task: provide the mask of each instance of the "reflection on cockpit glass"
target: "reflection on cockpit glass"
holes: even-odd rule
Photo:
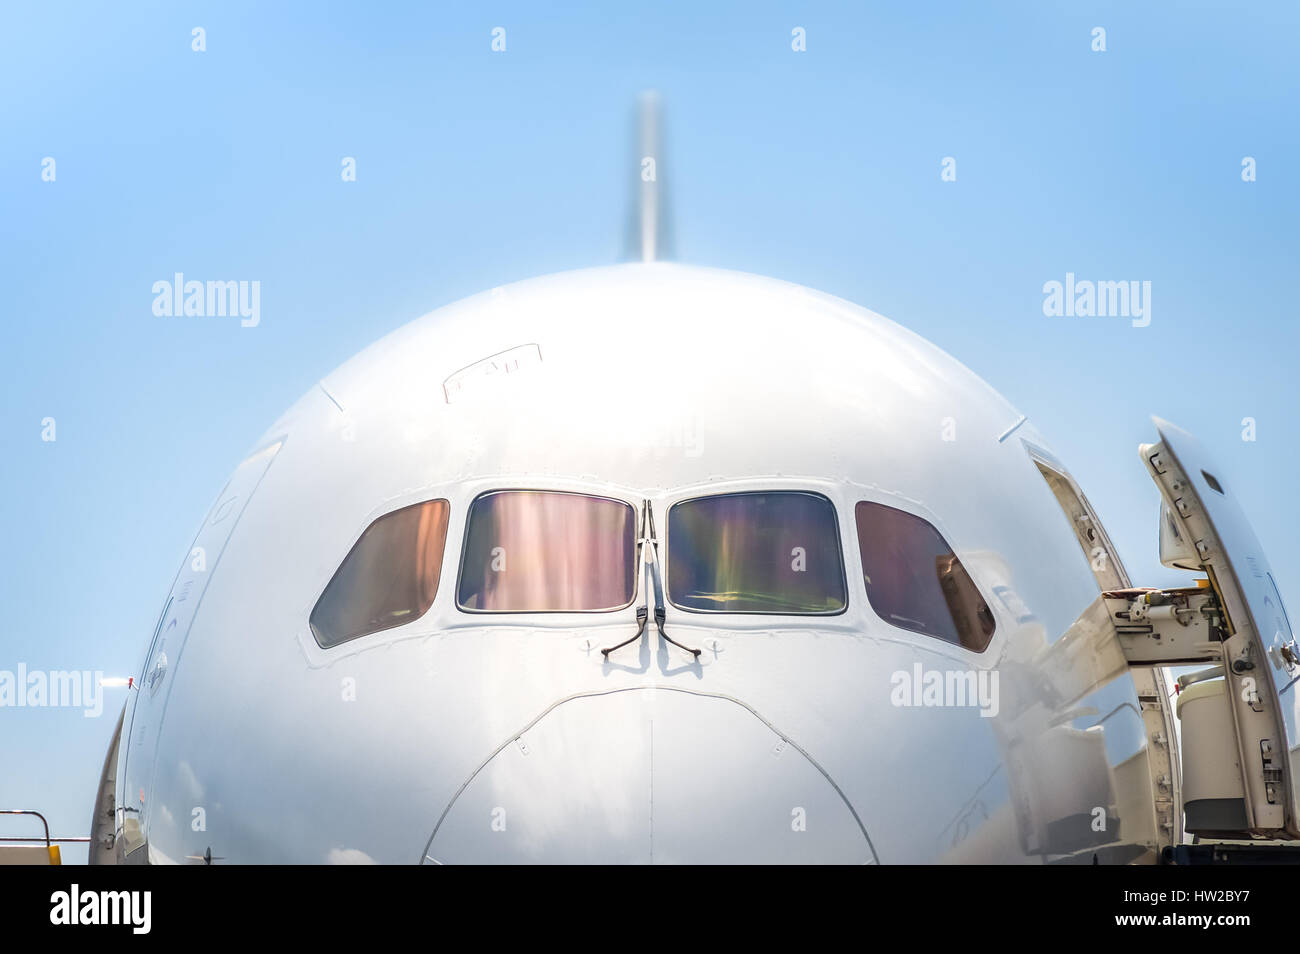
[[[420,618],[431,606],[438,588],[449,514],[448,500],[440,499],[409,506],[378,518],[366,529],[334,575],[311,613],[310,625],[319,644],[326,648],[354,638],[399,626]]]
[[[994,630],[994,617],[964,567],[934,526],[917,516],[875,502],[859,501],[855,513],[865,583],[870,604],[878,615],[899,627],[932,636],[978,652],[986,648]]]
[[[584,612],[613,610],[631,604],[635,590],[634,509],[624,501],[575,493],[532,491],[500,491],[476,497],[470,509],[458,591],[458,605],[465,610],[485,612]]]
[[[676,503],[668,513],[667,560],[669,598],[674,605],[687,610],[745,613],[792,614],[828,614],[842,611],[847,603],[836,516],[831,502],[820,495],[802,492],[749,492],[697,498]]]

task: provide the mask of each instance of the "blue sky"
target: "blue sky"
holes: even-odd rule
[[[137,668],[168,586],[211,499],[260,431],[326,372],[384,333],[440,305],[508,281],[620,259],[627,213],[631,107],[640,89],[659,88],[667,111],[667,164],[680,260],[772,275],[837,294],[898,320],[966,362],[1034,421],[1089,494],[1139,583],[1180,582],[1155,560],[1156,493],[1135,456],[1154,412],[1198,433],[1244,498],[1294,616],[1300,598],[1293,474],[1300,434],[1295,401],[1298,125],[1300,7],[1291,3],[746,4],[317,4],[9,3],[0,12],[0,269],[6,294],[0,353],[0,517],[8,542],[0,562],[0,669],[91,669],[124,676]],[[86,834],[98,770],[122,699],[119,691],[100,720],[61,708],[0,713],[0,804],[46,809],[59,833]],[[191,277],[261,281],[261,321],[156,318],[151,285],[180,271]],[[1083,279],[1151,281],[1151,322],[1044,317],[1042,285],[1070,272]],[[340,181],[342,157],[356,157],[357,182]],[[942,158],[956,158],[957,181],[940,181]],[[1244,156],[1256,158],[1258,181],[1241,181]],[[489,49],[494,26],[506,28],[506,52]],[[807,52],[791,51],[792,28],[806,29]],[[40,440],[44,417],[56,418],[57,442]],[[206,29],[206,53],[191,50],[192,28]],[[1241,440],[1243,417],[1257,420],[1257,441]],[[1093,27],[1105,27],[1107,51],[1091,50]],[[56,181],[41,181],[43,158],[55,158]]]

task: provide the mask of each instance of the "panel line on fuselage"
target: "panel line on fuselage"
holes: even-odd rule
[[[862,834],[871,853],[871,864],[880,864],[874,844],[862,820],[844,791],[824,767],[802,746],[779,729],[752,706],[742,700],[724,693],[706,692],[681,687],[660,685],[643,685],[574,693],[552,703],[519,730],[512,734],[495,749],[488,756],[459,787],[442,812],[426,844],[420,864],[426,859],[440,863],[431,857],[432,844],[446,818],[461,796],[473,781],[503,750],[530,730],[551,712],[569,702],[583,698],[591,698],[627,692],[662,690],[732,702],[746,710],[780,738],[787,742],[807,760],[826,780],[846,806]]]

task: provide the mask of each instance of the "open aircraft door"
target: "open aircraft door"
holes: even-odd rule
[[[1195,587],[1157,590],[1131,589],[1103,595],[1131,665],[1207,664],[1207,669],[1180,677],[1180,687],[1189,689],[1180,703],[1187,830],[1212,837],[1297,838],[1296,761],[1300,738],[1296,713],[1300,655],[1269,564],[1234,490],[1192,435],[1156,417],[1159,442],[1140,447],[1142,459],[1163,497],[1160,525],[1161,560],[1166,566],[1201,571],[1209,578]]]

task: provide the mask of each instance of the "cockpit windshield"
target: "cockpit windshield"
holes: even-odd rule
[[[988,646],[995,627],[995,619],[964,566],[936,528],[923,518],[876,502],[860,501],[855,512],[864,577],[869,601],[877,614],[894,625],[981,652]]]
[[[811,492],[744,492],[695,498],[677,503],[668,511],[667,566],[669,600],[681,609],[699,611],[798,615],[835,614],[846,609],[846,588],[836,516],[831,501]]]
[[[397,627],[420,618],[431,606],[438,589],[449,516],[449,501],[441,499],[416,504],[381,516],[364,531],[334,575],[310,615],[310,625],[320,647],[327,648],[358,637]]]
[[[630,605],[635,592],[635,516],[633,507],[624,501],[575,493],[539,491],[502,491],[483,494],[475,499],[470,508],[458,590],[458,604],[462,610],[505,613],[609,611]]]

